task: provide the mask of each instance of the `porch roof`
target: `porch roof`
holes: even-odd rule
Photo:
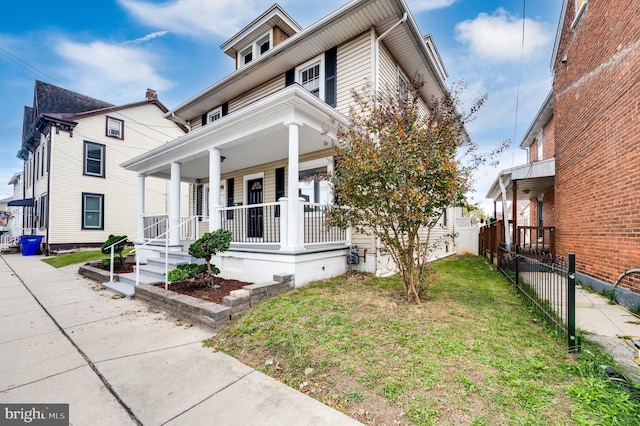
[[[555,158],[551,158],[544,160],[530,163],[503,170],[498,175],[491,186],[486,196],[486,198],[496,201],[502,197],[500,183],[501,179],[505,187],[507,200],[512,200],[513,185],[513,181],[517,181],[517,199],[532,199],[545,192],[554,186],[555,174]]]
[[[214,148],[219,149],[224,161],[221,166],[221,174],[249,167],[288,158],[288,125],[294,123],[299,125],[299,155],[327,148],[326,142],[334,138],[337,125],[348,125],[348,118],[300,86],[295,84],[263,98],[235,112],[121,164],[125,168],[147,176],[153,176],[169,179],[171,163],[176,162],[181,164],[181,179],[188,182],[208,176],[209,172],[209,149]]]

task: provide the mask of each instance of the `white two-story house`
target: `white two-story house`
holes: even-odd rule
[[[402,87],[417,73],[425,80],[421,93],[423,99],[444,94],[446,72],[432,39],[422,33],[402,0],[355,0],[304,29],[276,4],[224,43],[220,47],[236,65],[234,72],[166,113],[165,117],[190,128],[188,134],[123,163],[123,168],[139,173],[143,189],[145,179],[156,176],[170,180],[169,247],[176,251],[188,249],[180,230],[197,227],[199,233],[224,228],[233,232],[232,248],[214,260],[223,277],[256,282],[268,280],[275,273],[294,273],[296,285],[344,273],[351,268],[381,274],[394,270],[390,257],[371,234],[361,234],[328,226],[326,213],[335,200],[325,174],[335,167],[329,141],[335,140],[337,124],[346,125],[349,108],[354,104],[352,90],[362,90],[367,83],[377,90]],[[455,252],[453,227],[457,210],[452,208],[443,217],[436,257]],[[189,206],[192,218],[187,224],[180,220],[180,182],[192,183]],[[347,254],[351,245],[357,245],[359,264],[347,264]],[[139,195],[139,216],[149,217],[143,195]],[[139,225],[143,230],[153,224],[148,221]]]
[[[124,161],[183,135],[186,128],[163,117],[168,110],[158,99],[154,90],[147,90],[144,100],[124,105],[114,105],[41,81],[35,81],[33,107],[25,107],[24,112],[22,144],[17,156],[24,160],[23,198],[13,203],[24,208],[23,233],[42,236],[42,250],[46,253],[75,248],[100,247],[111,234],[128,236],[131,241],[136,238],[138,218],[130,213],[131,207],[137,205],[138,179],[135,173],[122,169],[119,165]],[[165,212],[168,205],[168,188],[165,179],[149,179],[147,186],[148,209],[153,212]]]

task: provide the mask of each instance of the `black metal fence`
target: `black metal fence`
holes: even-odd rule
[[[518,247],[500,244],[498,260],[498,268],[514,285],[525,297],[536,313],[546,320],[549,325],[566,338],[569,353],[578,352],[581,348],[580,338],[576,336],[575,317],[575,255],[570,253],[566,260],[543,252],[535,251],[519,252]]]

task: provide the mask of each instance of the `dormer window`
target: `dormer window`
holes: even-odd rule
[[[270,34],[268,34],[258,41],[257,46],[259,54],[260,55],[262,55],[267,52],[270,48]]]
[[[272,33],[270,32],[261,37],[255,41],[249,46],[239,52],[238,57],[238,61],[239,67],[243,67],[253,61],[254,58],[257,58],[269,51],[272,45]]]

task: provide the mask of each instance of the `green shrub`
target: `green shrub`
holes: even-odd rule
[[[102,246],[101,250],[103,254],[110,255],[111,253],[111,245],[116,244],[113,248],[114,254],[117,254],[120,265],[124,265],[124,258],[122,254],[125,248],[127,241],[127,236],[123,235],[119,236],[111,234]]]
[[[207,266],[204,264],[181,264],[174,269],[168,272],[167,278],[169,282],[173,282],[182,281],[189,278],[192,278],[201,273],[207,270]],[[217,268],[213,267],[217,270]]]

